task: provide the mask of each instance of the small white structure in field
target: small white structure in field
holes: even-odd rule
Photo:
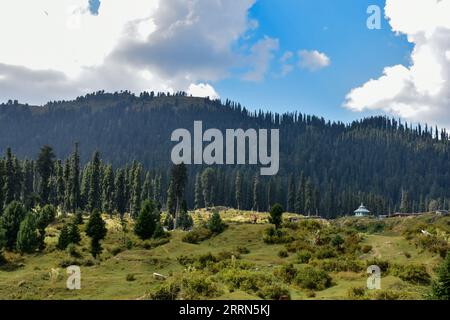
[[[354,212],[356,217],[363,217],[368,216],[370,215],[370,211],[363,205],[363,202],[360,207],[356,210]]]

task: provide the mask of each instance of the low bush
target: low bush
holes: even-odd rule
[[[276,269],[275,269],[274,273],[275,277],[276,277],[289,284],[296,278],[297,274],[297,269],[291,264],[287,264],[281,266]]]
[[[331,247],[327,247],[322,247],[317,249],[315,255],[316,258],[319,259],[327,259],[336,257],[337,254],[335,250]]]
[[[263,241],[268,244],[280,244],[292,242],[294,240],[292,236],[287,233],[286,230],[281,229],[277,229],[273,227],[269,227],[265,232],[263,237]]]
[[[382,273],[387,273],[389,270],[390,264],[388,261],[379,259],[378,258],[374,258],[367,261],[366,262],[366,266],[368,267],[374,265],[378,266],[380,269]]]
[[[429,284],[431,279],[429,274],[426,269],[425,265],[417,265],[395,266],[393,269],[393,274],[403,280],[415,284]]]
[[[322,270],[310,266],[306,266],[299,270],[296,276],[295,281],[297,285],[304,289],[315,290],[320,291],[330,287],[332,284],[332,280],[328,273]]]
[[[350,287],[347,292],[347,295],[349,299],[354,300],[359,300],[365,297],[366,293],[366,288],[364,287]]]
[[[157,289],[150,293],[150,299],[155,300],[169,301],[176,300],[181,290],[180,286],[178,283],[172,282],[168,282],[170,283],[164,283],[157,288]]]
[[[187,243],[196,244],[197,244],[210,238],[214,235],[213,234],[208,228],[201,226],[203,227],[198,227],[189,232],[185,235],[183,236],[182,241]]]
[[[133,274],[127,274],[126,277],[126,281],[131,282],[136,280],[135,275]]]
[[[296,256],[297,263],[302,264],[308,264],[312,256],[310,252],[306,250],[302,250],[298,252]]]
[[[278,256],[281,258],[287,258],[289,255],[287,251],[285,250],[281,250],[278,252]]]
[[[278,284],[272,284],[270,285],[264,286],[263,288],[259,290],[258,295],[261,298],[267,300],[290,300],[291,298],[290,292],[288,288],[282,285]]]

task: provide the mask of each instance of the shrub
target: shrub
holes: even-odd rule
[[[309,263],[310,260],[312,256],[310,252],[306,250],[301,250],[303,251],[298,252],[296,256],[297,262],[300,264],[305,264]]]
[[[310,266],[306,266],[298,271],[295,281],[301,288],[313,290],[324,290],[332,285],[332,280],[330,276],[326,272],[322,270],[316,269]]]
[[[266,230],[264,235],[263,237],[263,241],[268,244],[280,244],[292,242],[293,240],[292,236],[289,235],[284,231],[280,229],[277,229],[273,227],[271,227]]]
[[[275,228],[278,229],[281,227],[282,220],[282,216],[284,212],[284,210],[280,204],[277,204],[273,205],[270,211],[269,223],[274,224]]]
[[[336,257],[336,252],[333,248],[329,247],[322,247],[324,248],[319,248],[316,252],[315,257],[318,259],[327,259]]]
[[[366,254],[370,252],[371,250],[372,252],[372,246],[370,245],[364,245],[361,250],[364,254]]]
[[[181,298],[185,300],[196,300],[202,298],[212,298],[219,295],[220,291],[218,290],[217,286],[211,277],[206,276],[201,273],[191,273],[187,276],[183,277],[182,282],[182,287]]]
[[[374,265],[378,266],[380,268],[381,272],[385,273],[388,272],[390,265],[390,264],[388,261],[379,259],[377,258],[373,258],[375,259],[371,259],[366,262],[367,267]]]
[[[428,284],[430,281],[430,276],[427,271],[425,265],[408,265],[403,267],[397,266],[395,269],[394,275],[398,276],[401,279],[408,282],[416,284]]]
[[[437,280],[433,282],[432,287],[432,295],[434,299],[443,300],[450,300],[450,253],[448,253],[444,261],[438,270],[437,275],[438,275]]]
[[[288,264],[279,267],[274,271],[274,275],[282,280],[287,283],[291,283],[295,278],[297,274],[297,269],[292,265],[294,264]]]
[[[344,240],[338,233],[331,241],[331,244],[335,247],[339,247],[343,245],[345,241]]]
[[[81,256],[81,255],[77,249],[76,245],[72,243],[68,245],[66,249],[67,253],[72,257],[76,258],[80,258]]]
[[[281,258],[287,258],[289,255],[287,251],[285,250],[281,250],[278,252],[278,256]]]
[[[124,251],[123,247],[121,246],[115,246],[110,249],[110,253],[114,256],[118,255],[119,254]]]
[[[237,269],[227,269],[222,271],[221,276],[226,283],[235,289],[240,289],[247,292],[251,293],[255,293],[261,288],[273,282],[273,278],[266,273],[258,271],[243,270]]]
[[[397,292],[390,290],[377,290],[371,295],[374,300],[388,300],[392,301],[393,300],[399,300],[401,297],[401,295]]]
[[[265,286],[258,292],[258,296],[263,299],[270,300],[290,300],[291,296],[289,290],[285,286],[278,284],[272,284],[270,285]]]
[[[316,293],[312,290],[308,290],[306,293],[306,297],[308,298],[312,298],[316,297]]]
[[[249,254],[250,252],[250,251],[247,247],[243,246],[240,246],[236,247],[236,252],[238,252],[240,254]]]
[[[183,242],[185,242],[193,244],[197,244],[210,238],[214,235],[213,234],[208,228],[202,227],[198,227],[184,235],[182,239]]]
[[[131,282],[136,280],[135,275],[133,274],[127,274],[126,277],[126,281]]]
[[[153,300],[160,300],[165,301],[176,300],[179,293],[181,289],[179,284],[172,282],[168,283],[165,283],[159,286],[157,289],[150,293],[150,298]]]
[[[360,299],[365,296],[366,292],[366,288],[364,287],[352,287],[348,289],[347,294],[348,298],[355,300]]]
[[[208,229],[214,234],[219,234],[223,232],[226,228],[226,224],[224,223],[223,222],[218,211],[214,211],[210,218],[208,222]]]

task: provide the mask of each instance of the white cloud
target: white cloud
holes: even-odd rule
[[[186,90],[193,84],[213,82],[230,76],[230,69],[251,63],[251,71],[247,74],[248,78],[261,79],[267,71],[272,56],[271,52],[276,49],[277,39],[263,38],[248,50],[243,50],[239,44],[250,39],[249,32],[258,26],[257,21],[250,20],[247,13],[256,0],[132,0],[125,1],[102,0],[97,16],[89,11],[89,0],[12,0],[0,2],[0,40],[3,45],[0,51],[0,101],[12,98],[25,102],[42,104],[49,100],[73,98],[77,95],[96,90],[129,90],[136,92],[147,90]],[[21,83],[27,83],[26,89]]]
[[[316,50],[310,51],[305,50],[301,50],[298,54],[300,59],[299,65],[302,69],[306,69],[312,71],[316,71],[324,68],[330,65],[331,62],[330,59],[327,55]]]
[[[450,128],[450,61],[449,57],[450,43],[450,0],[387,0],[385,10],[386,15],[394,32],[407,35],[408,40],[415,45],[410,57],[411,63],[408,67],[400,65],[385,68],[383,76],[377,79],[372,79],[358,88],[353,89],[346,97],[345,107],[355,111],[374,110],[380,110],[412,121],[429,122],[436,123]]]
[[[251,49],[251,54],[248,56],[247,63],[251,70],[244,74],[243,79],[249,81],[254,81],[258,82],[263,80],[270,66],[270,63],[274,57],[274,52],[279,49],[279,43],[278,39],[274,39],[267,37],[257,42]]]
[[[187,92],[188,95],[192,95],[194,97],[208,97],[211,99],[219,99],[220,97],[213,87],[212,86],[208,84],[201,83],[199,84],[191,84]]]

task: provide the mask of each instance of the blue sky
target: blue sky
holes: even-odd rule
[[[317,50],[326,54],[331,60],[330,66],[316,72],[311,72],[297,68],[285,77],[277,77],[279,65],[274,61],[271,70],[262,82],[248,82],[233,78],[217,83],[215,87],[222,97],[227,97],[251,108],[263,108],[281,112],[291,110],[298,110],[311,114],[319,115],[329,119],[347,121],[371,114],[379,114],[383,112],[370,112],[356,113],[341,107],[349,90],[365,83],[368,79],[381,77],[384,66],[400,64],[409,65],[410,53],[413,47],[406,40],[405,36],[396,36],[383,16],[382,30],[369,30],[365,24],[369,16],[366,12],[369,5],[376,4],[383,8],[384,0],[344,0],[340,1],[330,0],[283,0],[279,1],[259,0],[251,10],[250,15],[259,22],[259,27],[256,31],[255,38],[267,35],[279,39],[280,49],[277,55],[278,59],[286,51]]]
[[[262,109],[282,112],[295,110],[346,122],[375,114],[385,114],[416,123],[420,121],[450,128],[450,18],[450,0],[194,0],[72,0],[68,1],[46,0],[5,0],[0,2],[0,42],[9,44],[0,50],[0,101],[16,99],[22,102],[41,105],[51,100],[71,99],[97,90],[114,91],[129,90],[137,94],[143,91],[184,91],[194,96],[229,99],[239,102],[250,109]],[[367,29],[368,6],[377,5],[381,11],[381,30]]]

